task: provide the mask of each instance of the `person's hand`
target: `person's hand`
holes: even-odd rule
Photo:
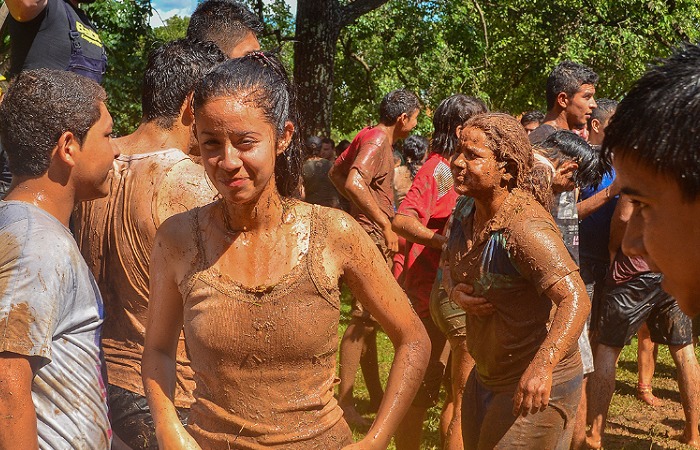
[[[552,370],[548,365],[533,361],[522,375],[515,393],[513,403],[513,415],[517,417],[518,415],[526,416],[529,414],[534,414],[545,410],[548,404],[552,385]]]
[[[392,229],[390,221],[388,225],[389,226],[385,226],[382,231],[384,236],[387,247],[392,253],[397,253],[399,249],[398,240],[398,236]]]
[[[495,313],[495,306],[483,297],[477,297],[472,295],[474,291],[473,286],[463,283],[459,283],[452,289],[449,299],[465,310],[467,314],[479,316],[485,316]]]

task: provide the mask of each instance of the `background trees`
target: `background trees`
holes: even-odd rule
[[[547,74],[560,60],[569,59],[589,65],[601,76],[597,95],[619,99],[655,58],[668,55],[673,47],[682,41],[700,42],[700,3],[694,0],[452,0],[298,0],[299,11],[291,11],[284,1],[243,0],[265,20],[265,32],[261,39],[264,49],[278,48],[300,88],[300,102],[306,134],[331,134],[336,140],[350,137],[363,126],[376,120],[377,105],[385,93],[394,88],[405,87],[417,93],[425,105],[426,115],[421,116],[419,132],[429,133],[431,112],[444,97],[458,92],[479,96],[493,108],[515,114],[532,109],[545,109],[544,88]],[[105,81],[118,133],[125,133],[133,129],[140,119],[140,80],[148,51],[160,42],[184,36],[188,19],[176,17],[167,20],[165,26],[153,29],[147,24],[151,10],[150,0],[132,0],[121,2],[99,0],[88,8],[106,44],[110,63]],[[0,40],[0,52],[6,51],[6,41]]]

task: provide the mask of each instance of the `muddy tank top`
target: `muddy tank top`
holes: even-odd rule
[[[317,218],[322,209],[315,205],[311,214],[307,250],[298,263],[275,284],[255,287],[246,287],[232,279],[209,262],[201,238],[198,209],[193,212],[193,238],[199,248],[192,272],[181,281],[180,288],[184,304],[185,333],[196,383],[188,430],[204,449],[338,449],[352,442],[350,431],[335,398],[337,336],[340,311],[338,280],[328,279],[322,266],[321,257],[329,232]]]

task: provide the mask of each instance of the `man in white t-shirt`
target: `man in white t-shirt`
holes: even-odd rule
[[[4,201],[0,202],[0,448],[62,448],[105,449],[110,447],[112,435],[108,418],[100,339],[104,310],[97,286],[68,228],[71,213],[78,202],[106,196],[113,162],[118,153],[111,143],[112,120],[104,104],[106,92],[93,81],[69,72],[42,69],[20,73],[0,105],[0,141],[8,154],[13,183]]]

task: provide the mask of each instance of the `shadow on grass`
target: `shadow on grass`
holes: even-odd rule
[[[661,361],[657,361],[655,368],[655,377],[665,377],[667,378],[676,379],[676,369],[674,365],[670,365],[666,363]],[[637,373],[637,363],[636,358],[635,360],[619,361],[618,366],[619,369],[623,369],[633,373]]]

